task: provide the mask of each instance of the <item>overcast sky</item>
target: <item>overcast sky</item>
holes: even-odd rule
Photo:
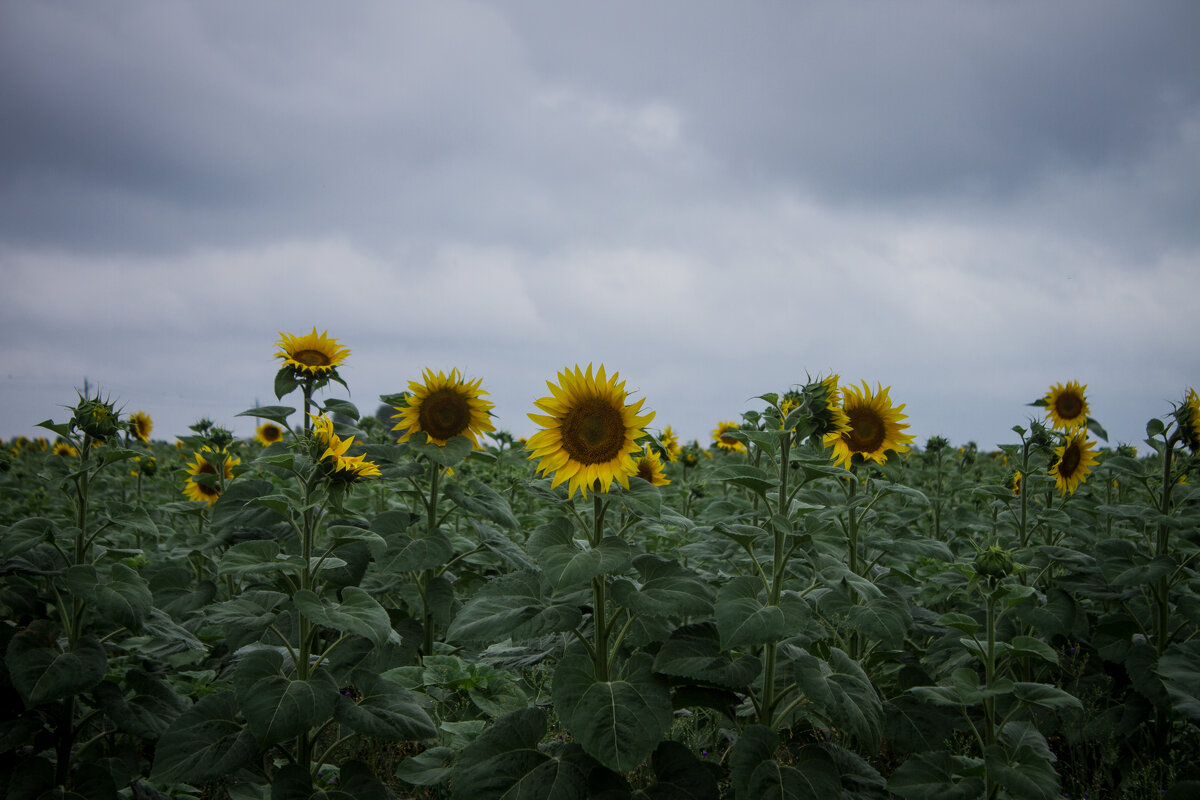
[[[277,334],[327,330],[352,351],[342,374],[364,413],[429,367],[478,376],[496,404],[497,427],[525,436],[536,429],[525,415],[563,366],[601,362],[683,436],[707,443],[716,424],[762,404],[748,398],[834,371],[846,382],[890,385],[920,443],[934,433],[989,449],[1011,441],[1051,383],[1079,380],[1112,442],[1141,442],[1145,424],[1200,383],[1200,3],[1119,1],[678,2],[222,2],[49,0],[0,6],[0,437],[35,434],[38,420],[63,420],[85,378],[125,407],[152,415],[155,438],[171,440],[203,415],[248,436],[254,421],[233,415],[272,396]]]

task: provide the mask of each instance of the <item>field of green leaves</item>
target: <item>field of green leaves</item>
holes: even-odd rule
[[[885,389],[839,387],[835,376],[758,398],[759,408],[717,428],[712,444],[681,445],[604,370],[564,370],[529,415],[541,430],[525,443],[495,428],[483,383],[429,370],[372,415],[337,397],[337,367],[349,352],[314,334],[283,338],[275,390],[283,405],[256,408],[258,440],[240,440],[206,419],[176,444],[150,439],[151,420],[90,396],[44,426],[57,442],[10,441],[0,455],[0,794],[9,798],[572,798],[702,800],[722,798],[1191,798],[1200,796],[1200,495],[1200,407],[1194,391],[1150,421],[1139,447],[1098,446],[1106,436],[1074,382],[1015,412],[1012,440],[989,453],[938,438],[915,444]]]

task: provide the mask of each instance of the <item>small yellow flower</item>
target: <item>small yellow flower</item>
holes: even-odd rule
[[[143,442],[149,442],[149,437],[153,427],[153,423],[151,418],[145,411],[138,411],[130,415],[128,423],[130,432],[138,439]]]
[[[54,444],[53,449],[53,454],[63,457],[78,457],[79,454],[77,449],[67,442],[61,441]]]
[[[204,502],[210,505],[216,502],[221,493],[220,483],[209,485],[196,481],[196,475],[217,475],[217,470],[213,462],[223,462],[222,476],[226,481],[233,478],[233,466],[240,464],[240,459],[223,450],[215,451],[206,445],[201,451],[194,453],[194,462],[186,467],[185,472],[192,477],[186,481],[183,492],[189,500]],[[211,454],[206,458],[205,453]]]
[[[652,450],[649,443],[647,443],[642,454],[635,459],[636,470],[636,476],[643,479],[655,486],[664,486],[671,482],[665,478],[663,465],[659,455]]]
[[[266,422],[256,428],[255,439],[264,446],[268,446],[282,440],[284,432],[280,426],[270,422]]]
[[[280,341],[275,344],[281,349],[274,356],[283,359],[283,365],[292,368],[298,377],[320,377],[336,371],[350,353],[349,349],[340,345],[336,338],[327,337],[327,331],[317,334],[315,326],[309,335],[297,336],[280,332]]]
[[[659,437],[659,441],[665,451],[668,461],[672,462],[677,461],[682,450],[677,437],[671,426],[666,426]]]
[[[741,453],[747,452],[745,444],[731,435],[730,432],[739,430],[739,426],[734,421],[720,421],[718,425],[712,432],[712,436],[715,444],[720,448],[727,451]]]

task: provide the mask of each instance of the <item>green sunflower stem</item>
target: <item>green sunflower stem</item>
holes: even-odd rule
[[[778,646],[778,642],[769,642],[764,645],[764,666],[762,699],[758,710],[760,723],[773,728],[774,710],[777,703],[775,692]],[[786,573],[787,550],[787,532],[777,525],[773,527],[773,571],[769,592],[768,605],[778,606]],[[791,430],[783,430],[780,439],[779,492],[776,513],[783,519],[789,519],[790,504],[788,486],[790,460]]]
[[[1155,557],[1167,555],[1169,543],[1169,528],[1167,522],[1170,509],[1173,484],[1171,476],[1173,451],[1176,445],[1181,439],[1181,432],[1177,430],[1167,439],[1163,454],[1162,482],[1159,507],[1161,518],[1157,529]],[[1156,649],[1160,658],[1168,646],[1170,609],[1169,604],[1169,576],[1163,575],[1156,580],[1155,587],[1156,610],[1155,629]]]
[[[593,600],[593,642],[595,678],[599,681],[608,681],[610,673],[610,655],[609,651],[606,608],[606,577],[601,575],[592,578]],[[593,548],[599,547],[603,534],[604,506],[598,493],[593,492],[593,529],[591,535],[591,544]]]
[[[311,376],[307,376],[304,380],[302,387],[303,391],[304,412],[303,417],[304,432],[306,436],[311,434],[312,428],[310,413],[312,402],[312,396],[314,389],[315,378]]]
[[[432,569],[426,569],[421,577],[421,596],[423,607],[423,638],[422,655],[427,656],[433,654],[436,624],[428,595],[428,584],[435,574]],[[439,497],[439,486],[440,470],[437,464],[430,459],[430,489],[427,506],[427,531],[431,534],[437,527],[437,508]]]

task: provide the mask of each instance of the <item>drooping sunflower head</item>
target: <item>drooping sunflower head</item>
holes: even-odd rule
[[[665,452],[668,461],[673,462],[679,459],[682,449],[677,436],[674,432],[671,426],[665,426],[659,437],[659,441]]]
[[[889,395],[890,387],[878,386],[874,393],[864,380],[861,391],[857,387],[847,386],[844,391],[845,395],[843,411],[848,421],[847,430],[825,433],[824,444],[833,448],[831,459],[848,470],[856,453],[863,459],[882,464],[886,462],[889,449],[898,453],[906,452],[914,437],[903,432],[910,426],[903,422],[908,417],[903,414],[904,404],[893,406]]]
[[[1071,430],[1086,426],[1089,410],[1085,395],[1086,385],[1082,385],[1075,381],[1070,381],[1066,384],[1056,384],[1050,387],[1044,399],[1047,410],[1047,417],[1056,430]]]
[[[149,442],[149,437],[153,427],[153,423],[151,417],[143,411],[140,410],[130,415],[128,422],[128,428],[131,434],[143,442]]]
[[[199,476],[218,476],[217,465],[221,465],[221,477],[225,480],[233,479],[233,467],[240,463],[240,459],[224,450],[215,451],[206,446],[194,454],[194,461],[185,468],[185,472],[190,476],[184,485],[183,492],[188,499],[213,505],[221,495],[223,481],[210,479],[198,480]]]
[[[1061,495],[1074,494],[1080,483],[1085,482],[1091,471],[1091,467],[1097,463],[1098,458],[1094,448],[1095,443],[1086,439],[1086,430],[1080,430],[1068,435],[1063,444],[1055,449],[1055,459],[1048,473],[1055,478],[1056,485]]]
[[[813,429],[811,435],[823,438],[832,434],[842,434],[850,430],[850,422],[842,406],[841,391],[838,386],[839,374],[832,374],[825,378],[811,381],[804,386],[801,393],[810,410]]]
[[[1176,409],[1175,414],[1178,429],[1183,441],[1193,453],[1200,451],[1200,397],[1194,389],[1189,388],[1185,396],[1184,402]]]
[[[647,442],[642,453],[635,459],[636,471],[636,476],[643,479],[655,486],[663,486],[669,484],[670,480],[665,477],[663,464],[658,454],[652,450]]]
[[[1023,484],[1023,478],[1022,474],[1019,470],[1015,470],[1012,475],[1011,482],[1011,488],[1014,494],[1020,496]]]
[[[744,443],[731,435],[731,432],[736,431],[740,428],[737,423],[732,421],[720,421],[718,425],[712,432],[713,441],[719,448],[731,452],[743,453],[747,451]]]
[[[274,356],[283,359],[283,366],[292,368],[297,378],[326,376],[335,371],[345,360],[350,353],[349,349],[340,345],[336,339],[327,336],[327,330],[317,334],[315,326],[310,334],[298,336],[280,332],[280,341],[275,344],[281,349]]]
[[[255,440],[264,446],[268,446],[282,440],[284,432],[280,426],[270,422],[266,422],[256,428]]]
[[[480,389],[481,379],[465,381],[457,369],[452,369],[448,375],[425,368],[423,375],[424,383],[410,381],[406,405],[393,407],[398,413],[392,417],[399,420],[392,430],[401,431],[399,442],[406,442],[415,433],[424,432],[432,443],[443,446],[455,436],[465,436],[473,442],[475,449],[480,447],[477,435],[495,430],[490,418],[491,402],[482,398],[489,393]]]
[[[644,428],[654,417],[654,412],[639,414],[645,399],[629,404],[625,384],[615,372],[608,378],[603,365],[594,373],[590,363],[585,373],[577,364],[573,370],[566,368],[559,372],[557,385],[547,381],[551,395],[535,401],[534,405],[543,413],[526,415],[543,428],[528,439],[526,447],[531,451],[530,459],[539,459],[537,471],[544,475],[553,472],[552,488],[567,480],[569,498],[579,489],[586,499],[588,490],[607,492],[614,479],[628,489],[628,478],[638,470],[632,456],[640,450],[637,440],[645,435]]]

